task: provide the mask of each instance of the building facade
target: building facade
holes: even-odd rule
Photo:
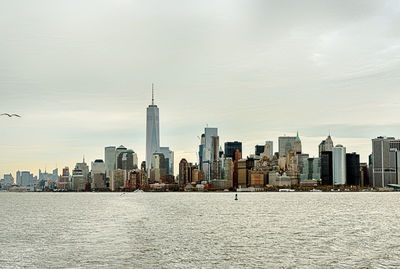
[[[346,148],[341,145],[338,145],[333,148],[332,156],[333,154],[333,181],[334,185],[346,185],[347,181],[346,180]]]
[[[152,159],[153,153],[161,151],[160,150],[160,145],[159,122],[159,108],[154,103],[154,91],[152,88],[152,104],[148,106],[147,110],[146,127],[146,163],[149,168]]]

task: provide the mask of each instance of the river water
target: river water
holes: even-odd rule
[[[400,193],[271,193],[238,193],[239,201],[234,201],[234,193],[18,193],[0,193],[0,268],[206,268],[375,268],[400,267]]]

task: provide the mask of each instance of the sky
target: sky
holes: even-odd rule
[[[300,134],[304,151],[312,156],[318,156],[318,144],[331,132],[334,144],[343,144],[349,152],[359,152],[362,161],[366,161],[371,151],[371,139],[379,135],[400,136],[400,74],[400,1],[364,0],[357,1],[221,0],[170,0],[166,1],[104,0],[0,0],[0,113],[6,112],[22,114],[21,118],[0,117],[0,178],[6,173],[28,170],[36,174],[38,170],[72,167],[85,156],[87,162],[104,158],[104,146],[123,145],[136,151],[140,161],[145,160],[145,109],[151,102],[151,83],[155,83],[155,102],[160,110],[160,127],[161,145],[170,147],[175,153],[175,172],[181,157],[196,163],[199,138],[205,126],[218,127],[221,144],[227,141],[243,141],[243,156],[254,153],[254,146],[271,139],[277,152],[278,136]]]

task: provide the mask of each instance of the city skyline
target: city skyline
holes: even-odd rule
[[[0,175],[26,170],[36,173],[38,169],[71,167],[85,155],[88,162],[104,157],[104,147],[110,145],[123,145],[134,150],[141,161],[145,159],[145,108],[149,102],[149,86],[153,81],[157,86],[157,104],[163,113],[160,119],[160,145],[169,145],[175,154],[175,175],[180,158],[197,161],[198,136],[205,126],[218,127],[221,144],[226,141],[243,141],[243,156],[254,152],[254,146],[273,139],[275,151],[279,136],[284,134],[294,136],[298,130],[302,140],[303,151],[318,157],[318,145],[330,132],[336,144],[343,144],[349,152],[358,152],[363,163],[371,152],[371,139],[381,135],[399,137],[400,125],[395,116],[400,110],[398,84],[400,38],[398,32],[400,6],[398,1],[355,1],[338,4],[334,1],[307,1],[302,3],[257,1],[251,3],[241,2],[188,1],[184,3],[174,1],[167,3],[126,1],[73,3],[69,1],[54,2],[41,0],[34,3],[29,1],[3,2],[1,8],[3,41],[0,45],[0,76],[0,111],[21,114],[22,118],[0,117]]]

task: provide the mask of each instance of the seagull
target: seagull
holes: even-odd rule
[[[16,114],[3,113],[1,114],[0,115],[1,116],[16,117],[22,117],[20,115]]]

